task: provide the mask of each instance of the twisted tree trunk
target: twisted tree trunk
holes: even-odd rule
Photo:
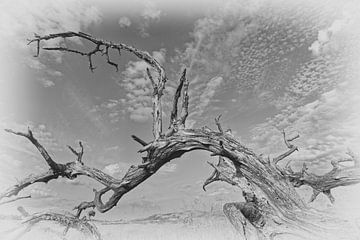
[[[99,191],[95,190],[95,198],[91,201],[83,202],[75,208],[78,218],[83,210],[96,207],[99,212],[106,212],[112,209],[123,196],[158,171],[163,165],[172,160],[180,157],[185,153],[196,150],[208,151],[213,156],[219,156],[219,164],[213,165],[215,172],[204,182],[204,187],[214,181],[224,181],[242,188],[246,202],[228,204],[224,205],[224,212],[234,226],[249,239],[273,239],[280,234],[288,234],[304,236],[308,239],[321,229],[319,223],[324,221],[325,215],[311,209],[302,201],[295,188],[306,184],[314,189],[311,202],[322,192],[332,201],[331,189],[340,186],[360,183],[359,165],[356,161],[354,166],[343,168],[338,163],[344,161],[332,162],[333,170],[323,176],[317,176],[306,171],[306,166],[299,172],[294,172],[288,164],[284,169],[278,167],[279,162],[297,150],[296,146],[291,142],[300,136],[288,139],[283,131],[284,142],[289,150],[274,159],[266,159],[256,154],[242,144],[228,131],[223,132],[219,118],[214,119],[219,130],[215,131],[206,127],[199,129],[187,129],[185,125],[188,114],[188,81],[184,70],[174,97],[169,128],[164,134],[162,130],[162,114],[161,100],[167,79],[164,68],[148,53],[121,43],[117,44],[98,39],[84,33],[66,32],[64,33],[52,34],[30,40],[29,43],[37,42],[37,55],[39,54],[40,42],[56,38],[65,38],[76,37],[95,43],[95,48],[87,53],[64,47],[43,48],[47,50],[65,51],[88,57],[90,71],[94,70],[91,57],[98,52],[102,52],[105,56],[108,63],[117,68],[117,64],[111,61],[108,53],[109,49],[129,51],[149,64],[155,70],[156,80],[153,79],[153,73],[147,68],[147,73],[153,87],[153,128],[154,140],[149,143],[135,136],[132,138],[143,147],[138,151],[146,154],[140,164],[131,166],[122,179],[116,179],[95,168],[87,167],[82,160],[83,154],[83,147],[80,142],[81,152],[69,147],[72,152],[77,156],[77,160],[64,164],[56,163],[33,135],[30,129],[26,133],[7,131],[27,138],[37,147],[50,168],[47,172],[37,175],[30,176],[4,192],[0,198],[15,196],[23,189],[36,182],[47,182],[60,176],[73,179],[80,175],[85,175],[102,183],[105,187]],[[104,193],[112,191],[111,197],[105,202],[101,199]],[[178,102],[182,94],[180,113],[178,115]],[[351,154],[347,161],[355,161],[355,157]]]

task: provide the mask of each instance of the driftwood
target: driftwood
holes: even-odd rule
[[[152,100],[153,106],[153,130],[154,140],[147,142],[136,136],[131,137],[141,145],[139,153],[146,153],[139,164],[131,166],[122,179],[116,179],[97,169],[86,166],[82,160],[84,151],[80,142],[80,152],[68,147],[76,156],[76,160],[63,164],[55,162],[42,145],[38,142],[29,128],[27,133],[5,130],[10,133],[27,138],[39,151],[49,167],[48,171],[35,175],[31,175],[10,188],[0,195],[0,199],[17,195],[22,190],[35,182],[46,182],[61,177],[73,179],[80,175],[84,175],[94,179],[104,185],[103,189],[94,191],[94,200],[83,202],[75,207],[77,218],[85,208],[95,208],[100,212],[106,212],[112,209],[123,196],[155,173],[166,163],[174,159],[179,158],[185,153],[196,150],[206,150],[213,156],[220,157],[217,165],[210,163],[215,169],[213,173],[204,183],[204,188],[213,181],[223,181],[241,188],[246,201],[242,203],[232,203],[224,205],[224,212],[236,229],[248,239],[274,239],[278,236],[286,234],[302,236],[308,239],[316,237],[316,233],[320,231],[324,222],[324,215],[308,207],[298,194],[295,189],[303,185],[309,185],[313,190],[312,202],[321,193],[325,194],[331,202],[335,201],[330,191],[337,187],[360,183],[359,164],[353,154],[349,152],[349,158],[332,162],[333,168],[329,173],[319,176],[308,172],[305,164],[300,172],[293,171],[288,163],[283,169],[278,163],[299,149],[292,143],[298,136],[287,138],[283,130],[284,143],[289,150],[274,159],[264,158],[242,144],[228,131],[223,132],[219,116],[215,120],[217,127],[216,131],[206,127],[199,129],[190,129],[185,126],[188,113],[189,98],[188,93],[189,82],[186,77],[186,68],[182,74],[174,97],[169,126],[166,132],[163,131],[161,96],[162,97],[167,79],[164,68],[148,53],[122,43],[115,43],[96,38],[82,32],[65,32],[43,36],[36,35],[29,43],[37,43],[37,56],[39,55],[41,42],[58,38],[69,38],[76,37],[94,44],[94,49],[88,52],[83,52],[63,46],[47,47],[42,48],[48,51],[60,51],[74,53],[88,58],[90,71],[95,69],[92,62],[92,56],[98,52],[104,55],[107,63],[118,69],[118,65],[109,59],[109,50],[126,51],[145,61],[151,68],[146,71],[153,88]],[[105,203],[102,199],[102,195],[110,191],[112,195]],[[339,164],[344,161],[354,161],[352,166],[344,167]],[[181,97],[181,107],[177,105]]]
[[[60,213],[53,212],[49,211],[31,214],[28,213],[24,208],[20,206],[17,210],[21,213],[22,217],[21,225],[26,227],[24,231],[20,234],[30,231],[32,227],[41,222],[47,221],[56,223],[65,228],[61,236],[64,240],[69,229],[71,228],[75,229],[83,234],[89,239],[102,240],[100,233],[94,224],[89,221],[91,216],[95,216],[91,210],[88,214],[88,217],[85,216],[81,218],[68,212]]]

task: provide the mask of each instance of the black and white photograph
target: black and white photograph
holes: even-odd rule
[[[360,240],[360,0],[0,0],[0,239],[11,240],[273,240]]]

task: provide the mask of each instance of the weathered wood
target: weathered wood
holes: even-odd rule
[[[70,147],[69,148],[77,157],[76,161],[72,161],[65,164],[56,163],[50,156],[42,145],[38,142],[29,129],[27,133],[15,132],[11,129],[6,131],[27,138],[36,146],[50,168],[47,172],[37,175],[29,176],[4,192],[0,198],[14,196],[28,186],[36,182],[46,182],[61,177],[72,179],[82,175],[92,178],[104,185],[104,188],[98,191],[94,189],[94,200],[83,202],[76,207],[78,218],[83,210],[96,207],[99,212],[106,212],[115,207],[122,197],[154,174],[166,163],[194,150],[204,150],[209,152],[211,156],[220,156],[219,163],[215,165],[210,163],[215,169],[213,173],[205,182],[203,188],[215,181],[224,181],[241,188],[246,201],[242,203],[232,203],[224,206],[224,212],[235,227],[244,233],[245,237],[251,236],[257,239],[272,239],[281,234],[297,234],[301,235],[310,232],[311,237],[320,227],[313,223],[323,217],[311,209],[302,201],[295,188],[305,185],[312,187],[314,191],[311,201],[315,199],[319,193],[325,193],[333,203],[331,189],[336,187],[360,183],[359,165],[353,154],[349,154],[350,158],[345,160],[355,162],[353,166],[343,167],[339,164],[342,160],[333,163],[333,169],[322,177],[307,172],[306,164],[300,172],[294,172],[288,164],[283,168],[279,167],[279,162],[299,149],[291,142],[300,136],[288,138],[283,130],[284,143],[289,150],[274,159],[265,159],[240,143],[229,131],[223,131],[220,122],[220,116],[215,119],[218,131],[214,131],[207,127],[199,129],[186,129],[185,124],[188,114],[188,106],[189,102],[188,89],[189,83],[186,77],[186,70],[184,70],[174,97],[172,112],[170,118],[170,128],[166,133],[162,133],[162,109],[161,100],[167,79],[164,68],[148,53],[122,43],[113,43],[79,32],[65,32],[41,36],[37,36],[28,43],[37,42],[37,57],[40,52],[40,42],[52,39],[76,37],[93,43],[96,47],[88,52],[83,52],[65,47],[47,47],[42,49],[74,53],[88,58],[91,72],[95,69],[92,63],[92,56],[98,52],[102,52],[106,56],[107,63],[117,68],[117,64],[109,60],[109,49],[122,50],[130,52],[150,65],[156,71],[157,81],[148,67],[146,72],[153,88],[152,100],[153,108],[153,129],[154,141],[146,142],[135,136],[131,137],[143,146],[138,152],[146,153],[140,164],[131,166],[122,179],[116,179],[95,168],[87,167],[82,160],[84,151],[82,144],[79,152]],[[178,117],[178,101],[182,90],[182,97],[181,113]],[[112,190],[112,194],[106,202],[102,201],[102,196]]]
[[[102,240],[101,235],[97,228],[93,223],[89,222],[89,216],[87,219],[86,217],[80,218],[79,217],[66,212],[64,213],[59,213],[49,211],[45,212],[30,214],[25,214],[24,219],[22,222],[23,225],[27,225],[27,232],[35,225],[43,221],[50,221],[55,222],[60,225],[65,227],[63,232],[63,236],[65,236],[69,229],[72,228],[82,233],[89,239]]]

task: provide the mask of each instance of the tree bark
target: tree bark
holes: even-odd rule
[[[125,44],[105,41],[80,32],[66,32],[64,33],[52,34],[41,37],[37,36],[28,43],[37,42],[37,56],[40,51],[40,42],[56,38],[77,37],[93,43],[96,47],[87,53],[64,47],[48,47],[44,50],[69,52],[88,57],[90,71],[94,70],[91,57],[98,52],[104,53],[107,61],[110,65],[117,67],[109,58],[109,49],[122,50],[128,51],[148,63],[157,72],[157,80],[154,80],[151,71],[147,68],[147,74],[153,86],[153,130],[154,140],[150,142],[144,141],[138,137],[132,136],[142,147],[139,152],[147,154],[138,165],[132,165],[122,179],[116,179],[95,168],[87,167],[83,161],[83,147],[80,142],[81,151],[77,152],[72,147],[68,148],[77,156],[77,160],[64,164],[56,163],[37,140],[29,128],[28,133],[15,132],[11,130],[6,130],[14,134],[25,137],[37,148],[50,168],[47,172],[37,175],[33,175],[26,178],[0,195],[0,199],[6,197],[14,196],[28,186],[36,182],[47,182],[60,176],[73,179],[80,175],[88,176],[103,184],[104,188],[98,191],[94,189],[95,196],[93,200],[88,202],[83,202],[76,207],[78,218],[83,210],[96,207],[99,212],[106,212],[112,209],[124,195],[136,187],[157,172],[164,164],[180,157],[184,154],[196,150],[203,150],[220,158],[218,165],[210,164],[215,168],[214,173],[204,182],[204,188],[213,181],[224,181],[241,188],[246,201],[242,203],[233,203],[224,205],[224,212],[234,226],[248,238],[261,239],[273,239],[280,235],[287,234],[311,237],[315,236],[321,227],[318,223],[324,221],[324,215],[310,208],[302,201],[295,188],[305,185],[312,187],[314,191],[311,201],[315,199],[319,193],[324,193],[333,202],[331,190],[336,187],[360,183],[359,165],[353,154],[349,153],[350,158],[332,163],[333,169],[322,177],[307,172],[306,164],[300,172],[294,172],[288,164],[283,168],[278,167],[278,163],[299,149],[291,143],[300,136],[288,138],[283,130],[284,143],[289,150],[274,159],[265,159],[240,143],[229,131],[223,131],[219,116],[214,120],[219,131],[214,131],[206,127],[199,129],[187,129],[185,124],[188,113],[188,105],[189,101],[188,90],[189,83],[186,77],[186,69],[182,74],[174,98],[169,127],[165,134],[162,129],[162,111],[161,100],[167,79],[164,68],[148,53]],[[355,165],[348,167],[343,167],[339,164],[344,161],[353,161]],[[102,199],[102,195],[112,190],[112,195],[105,203]],[[178,114],[178,102],[182,94],[180,117]]]

